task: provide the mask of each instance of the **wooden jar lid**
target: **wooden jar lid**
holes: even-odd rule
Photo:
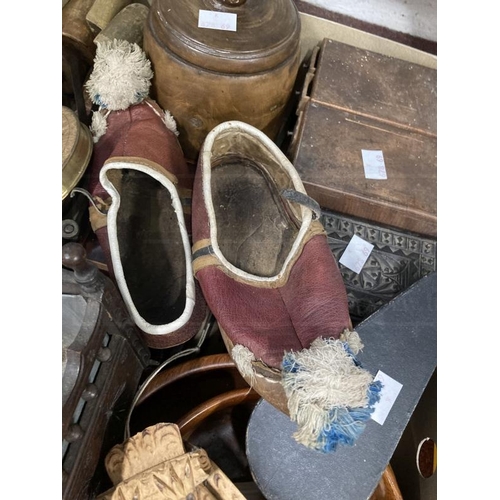
[[[217,72],[241,74],[262,72],[278,66],[299,50],[300,20],[296,6],[292,0],[195,0],[188,2],[180,2],[176,0],[153,0],[149,15],[148,27],[160,43],[182,59],[199,67]],[[236,14],[237,18],[236,31],[230,31],[198,27],[199,11],[204,10]]]
[[[78,184],[86,169],[90,160],[93,149],[92,137],[90,131],[84,124],[80,122],[74,111],[67,107],[62,106],[62,200],[64,200],[74,187]]]

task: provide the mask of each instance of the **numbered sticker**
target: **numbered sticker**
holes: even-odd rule
[[[370,179],[387,179],[387,175],[383,153],[382,151],[372,150],[361,150],[365,175],[365,178]]]
[[[237,23],[237,15],[233,13],[218,12],[216,11],[199,10],[198,28],[203,28],[220,30],[231,31],[237,31],[236,27]]]
[[[374,247],[374,246],[356,235],[353,236],[340,259],[339,262],[353,271],[359,274]]]
[[[374,381],[381,381],[382,385],[379,402],[374,405],[374,410],[370,418],[381,425],[383,425],[402,388],[402,384],[392,378],[383,372],[379,370],[377,374],[374,378]]]

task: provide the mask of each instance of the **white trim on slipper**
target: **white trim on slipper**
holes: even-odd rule
[[[297,171],[291,163],[274,142],[262,132],[251,125],[238,121],[227,121],[215,127],[207,136],[200,152],[204,202],[206,207],[210,225],[210,235],[213,251],[223,265],[236,275],[248,280],[260,282],[275,282],[280,280],[286,273],[300,247],[313,219],[313,212],[308,208],[301,205],[302,223],[299,232],[285,261],[279,273],[271,277],[262,277],[248,273],[236,267],[226,259],[219,248],[217,236],[217,225],[211,192],[211,169],[212,147],[219,134],[232,130],[236,133],[240,131],[253,136],[266,147],[289,175],[296,191],[307,194]]]
[[[192,314],[195,303],[195,288],[191,257],[191,246],[185,224],[182,204],[175,186],[168,178],[155,170],[144,165],[130,162],[108,161],[100,171],[100,182],[113,199],[107,217],[108,237],[115,278],[128,310],[137,326],[143,331],[152,335],[164,335],[178,330],[188,322]],[[173,322],[162,325],[152,325],[143,318],[135,307],[126,282],[121,261],[117,233],[116,219],[120,203],[120,195],[107,177],[107,171],[112,169],[131,169],[143,172],[161,183],[171,194],[172,202],[177,218],[184,248],[186,268],[186,303],[183,313]]]

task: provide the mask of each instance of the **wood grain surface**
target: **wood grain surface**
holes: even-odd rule
[[[220,411],[245,403],[255,403],[260,399],[260,395],[250,388],[238,389],[221,394],[209,400],[194,408],[180,419],[177,424],[184,439],[188,440],[193,432],[210,416]]]
[[[238,13],[238,33],[198,28],[196,15],[200,7],[208,7],[195,2],[189,6],[184,3],[176,3],[177,7],[167,0],[154,0],[144,30],[144,49],[152,63],[154,73],[151,95],[164,108],[170,111],[177,122],[180,142],[187,160],[195,160],[206,136],[216,125],[229,120],[239,120],[251,124],[274,139],[280,131],[299,67],[300,50],[299,46],[300,20],[293,2],[286,0],[271,3],[262,1],[246,2],[234,10]],[[219,5],[217,10],[230,11],[230,7]],[[167,6],[172,4],[172,12],[168,12]]]
[[[288,153],[304,183],[307,192],[322,206],[335,212],[435,238],[437,234],[437,147],[436,70],[324,38],[316,60],[311,60],[297,112],[298,118]],[[366,179],[361,150],[382,151],[388,179]]]

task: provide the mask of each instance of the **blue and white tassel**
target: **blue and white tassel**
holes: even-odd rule
[[[363,346],[356,332],[345,330],[340,339],[326,338],[319,338],[312,342],[311,346],[298,352],[289,352],[284,355],[282,366],[282,383],[287,396],[290,418],[297,423],[298,429],[294,435],[295,440],[310,448],[324,452],[334,451],[339,444],[352,445],[364,430],[372,412],[374,404],[380,399],[381,383],[373,381],[373,377],[367,370],[363,369],[355,357]]]

